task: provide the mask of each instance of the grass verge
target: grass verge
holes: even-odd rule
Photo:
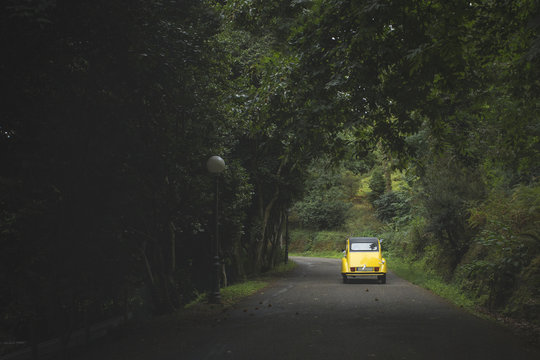
[[[290,253],[290,256],[312,257],[331,258],[339,258],[343,257],[341,252],[331,251],[306,251],[304,252],[296,252]]]
[[[422,261],[411,263],[403,259],[387,253],[387,255],[390,270],[400,277],[412,283],[427,289],[457,306],[476,316],[499,324],[505,327],[515,334],[523,338],[525,341],[534,346],[540,348],[540,327],[526,321],[516,319],[497,313],[491,312],[486,308],[472,298],[467,296],[458,285],[446,282],[438,275],[431,271],[427,270]]]
[[[426,268],[422,262],[416,262],[410,263],[402,259],[391,254],[385,254],[388,261],[388,265],[390,270],[400,277],[412,283],[427,289],[440,296],[448,300],[457,306],[465,309],[476,314],[478,309],[478,304],[464,294],[462,290],[455,284],[445,282],[443,278]]]
[[[230,308],[244,298],[254,294],[266,287],[277,277],[293,270],[297,266],[292,260],[285,264],[281,264],[271,270],[252,279],[225,287],[220,289],[221,299],[221,304],[208,304],[208,294],[204,293],[199,295],[194,301],[184,306],[181,312],[185,315],[196,315],[213,314],[217,310],[221,311]]]
[[[388,262],[389,269],[400,277],[412,283],[427,289],[440,296],[448,300],[457,306],[465,309],[478,315],[478,304],[471,299],[467,297],[457,285],[447,283],[439,276],[432,271],[426,270],[424,264],[420,262],[410,263],[390,253],[385,253],[384,256]],[[319,257],[330,258],[341,258],[343,253],[332,251],[307,251],[305,252],[299,252],[291,253],[291,256]]]

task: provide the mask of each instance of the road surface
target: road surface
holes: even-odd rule
[[[540,359],[540,351],[530,346],[507,330],[491,322],[471,315],[429,292],[407,282],[390,273],[384,286],[372,280],[353,280],[348,284],[342,284],[339,259],[292,258],[299,265],[294,271],[261,292],[246,299],[214,320],[171,325],[169,321],[149,332],[155,336],[140,334],[136,344],[123,338],[84,354],[81,359],[177,360],[182,359],[198,360],[213,359],[281,359],[326,359],[505,359]]]

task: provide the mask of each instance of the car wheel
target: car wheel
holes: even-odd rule
[[[346,284],[348,283],[348,279],[346,275],[341,276],[343,277],[343,283]]]
[[[379,276],[379,280],[380,284],[386,284],[386,274]]]

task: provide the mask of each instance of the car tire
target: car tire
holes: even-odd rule
[[[380,284],[386,284],[386,274],[382,275],[381,276],[380,274],[379,279]]]
[[[342,276],[343,280],[343,283],[346,284],[348,283],[348,279],[346,275],[344,275]]]

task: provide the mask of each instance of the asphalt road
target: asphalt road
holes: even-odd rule
[[[201,360],[208,359],[310,359],[506,359],[540,359],[540,350],[531,347],[507,330],[491,322],[471,315],[429,292],[407,282],[390,273],[384,286],[372,280],[354,280],[347,284],[342,284],[339,259],[293,258],[298,264],[297,269],[262,292],[250,297],[211,322],[194,322],[167,328],[157,327],[155,333],[166,332],[166,336],[140,338],[137,343],[130,346],[132,353],[127,355],[125,348],[111,344],[104,353],[87,353],[84,359],[150,359],[154,360],[185,359]]]

